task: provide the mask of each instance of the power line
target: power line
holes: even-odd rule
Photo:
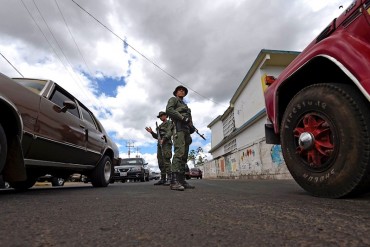
[[[171,74],[161,67],[156,63],[150,59],[123,39],[100,21],[94,16],[80,5],[74,0],[70,0],[74,3],[82,10],[106,29],[115,36],[119,39],[126,45],[142,56],[145,59],[164,73],[182,85],[187,87],[189,89],[200,96],[216,104],[220,104],[217,102],[216,102],[209,98],[205,96],[204,96],[193,89],[186,85],[181,81]]]
[[[18,73],[19,74],[24,78],[24,77],[20,72],[7,58],[0,52],[0,55],[14,68]]]
[[[81,56],[84,63],[87,69],[90,72],[91,76],[93,74],[91,70],[87,64],[86,60],[81,51],[71,31],[61,10],[60,8],[57,0],[54,0],[54,2],[55,2],[60,13],[64,22],[71,37],[80,55]]]
[[[71,72],[64,63],[53,46],[50,42],[33,16],[28,8],[23,1],[24,0],[20,0],[31,18],[36,25],[46,41],[51,48],[52,50],[66,70],[71,77],[73,81],[75,81],[77,85],[87,97],[87,98],[91,99],[96,102],[100,105],[100,103],[96,98],[92,97],[85,93],[85,90],[82,90],[81,86],[72,74]],[[46,21],[40,11],[34,0],[33,1],[33,2],[38,12],[45,24],[58,46],[61,51],[67,62],[71,68],[72,72],[75,74],[72,66],[62,49]],[[80,80],[78,76],[78,80]]]

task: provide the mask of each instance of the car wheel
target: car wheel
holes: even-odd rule
[[[91,175],[91,182],[94,187],[107,187],[109,183],[110,177],[111,179],[112,169],[112,163],[110,157],[105,155],[100,161],[96,168],[93,171]]]
[[[63,186],[65,182],[66,181],[62,178],[54,177],[51,179],[51,182],[52,186]]]
[[[9,186],[13,188],[18,191],[23,191],[28,189],[35,185],[37,179],[33,177],[29,176],[28,176],[27,180],[23,181],[13,182],[9,182]]]
[[[370,114],[366,100],[352,85],[334,84],[318,84],[307,87],[297,94],[288,105],[284,114],[281,126],[281,142],[284,159],[289,170],[295,180],[300,186],[313,195],[321,197],[338,198],[365,192],[370,181]]]
[[[5,132],[1,124],[0,125],[0,174],[5,164],[6,159],[7,155],[7,140]]]
[[[192,178],[188,175],[184,177],[188,180]]]

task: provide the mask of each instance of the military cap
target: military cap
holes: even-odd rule
[[[181,88],[184,89],[185,93],[185,97],[188,93],[188,89],[185,87],[181,85],[179,86],[177,86],[173,93],[174,96],[176,96],[176,92]]]
[[[166,115],[167,116],[166,112],[160,111],[157,117],[158,118],[159,118],[163,115]]]

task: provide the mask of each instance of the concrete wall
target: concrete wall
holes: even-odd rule
[[[234,109],[235,127],[238,128],[254,116],[260,111],[265,108],[265,104],[261,82],[261,75],[258,70],[252,77],[239,96],[236,100],[234,104]],[[213,135],[213,129],[212,132]]]
[[[217,121],[211,128],[212,132],[211,139],[211,146],[215,146],[216,145],[220,142],[222,141],[223,137],[223,126],[222,121]]]
[[[216,178],[249,179],[292,179],[292,178],[284,162],[281,151],[280,145],[271,145],[265,143],[265,138],[262,138],[243,148],[237,150],[231,154],[221,158],[207,162],[200,168],[203,170],[203,178]]]

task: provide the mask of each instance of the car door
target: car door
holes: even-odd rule
[[[95,165],[100,159],[104,151],[107,142],[107,138],[105,134],[92,113],[88,110],[89,109],[80,103],[80,110],[82,115],[83,121],[83,127],[86,132],[86,152],[84,156],[84,163],[91,165]]]
[[[86,152],[86,132],[82,125],[82,121],[80,118],[80,114],[77,108],[71,109],[63,109],[65,103],[68,102],[73,106],[77,106],[75,98],[66,91],[56,84],[54,84],[51,93],[46,97],[41,97],[40,106],[40,113],[37,122],[35,131],[36,135],[34,142],[28,153],[27,159],[42,161],[51,161],[56,163],[50,163],[47,165],[60,165],[65,166],[67,162],[70,165],[83,163],[82,162],[81,156]]]

